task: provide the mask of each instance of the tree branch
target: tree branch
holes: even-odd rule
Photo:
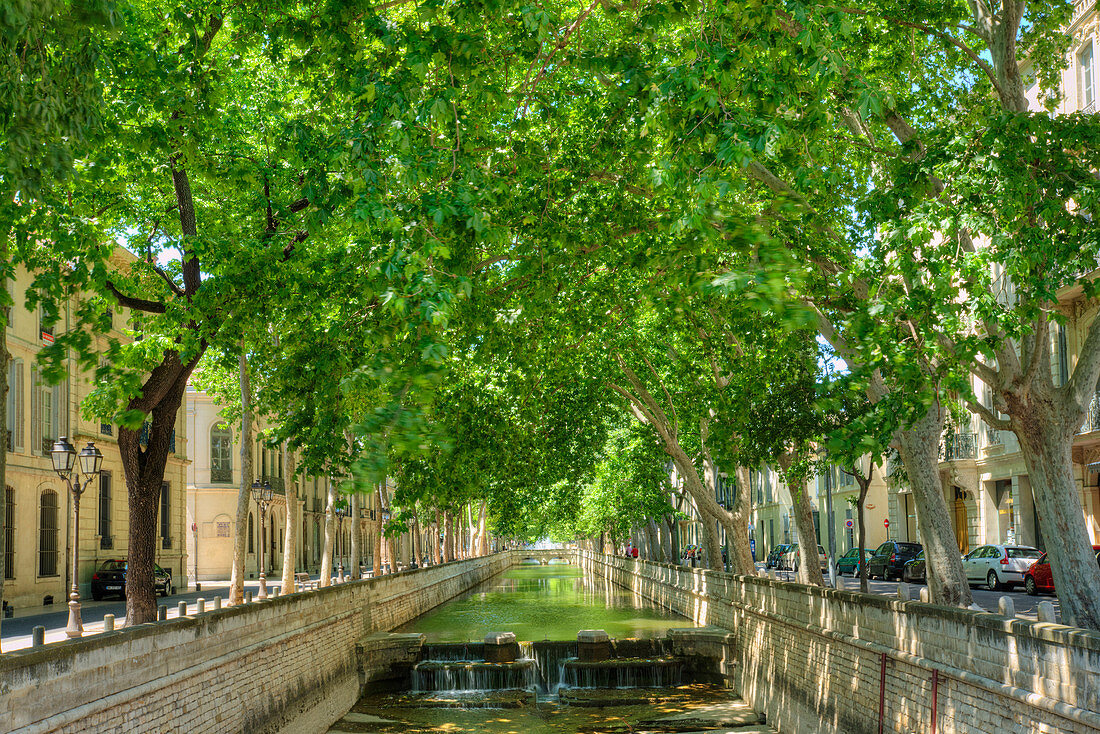
[[[107,281],[105,285],[110,292],[114,295],[119,305],[135,310],[150,313],[157,313],[162,314],[166,312],[166,305],[162,303],[154,301],[132,297],[122,293],[115,285],[112,281]]]

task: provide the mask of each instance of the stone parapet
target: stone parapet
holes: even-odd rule
[[[270,600],[209,611],[202,614],[132,627],[79,639],[0,655],[0,731],[33,734],[89,732],[322,732],[352,706],[359,695],[360,677],[366,674],[356,644],[374,633],[384,632],[406,622],[505,570],[516,560],[514,551],[287,595]]]
[[[694,621],[728,631],[728,635],[710,632],[713,644],[725,646],[726,668],[747,700],[781,731],[855,732],[870,731],[897,732],[1097,732],[1100,728],[1100,634],[1075,628],[880,596],[597,554],[583,550],[579,562],[589,574],[608,579]]]

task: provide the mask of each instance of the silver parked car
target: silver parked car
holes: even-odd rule
[[[1039,549],[1027,546],[1011,545],[983,545],[973,550],[962,559],[965,572],[970,583],[982,583],[990,590],[996,590],[1003,587],[1011,587],[1023,583],[1025,571],[1043,554]]]
[[[799,544],[795,543],[781,556],[781,568],[788,570],[796,571],[799,569],[800,559]],[[819,565],[824,573],[828,568],[828,561],[823,546],[818,544]]]

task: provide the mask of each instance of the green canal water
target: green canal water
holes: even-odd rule
[[[481,641],[488,632],[512,631],[520,641],[575,640],[579,629],[604,629],[613,638],[639,637],[644,638],[662,637],[669,628],[695,626],[692,621],[655,605],[607,582],[586,578],[580,569],[571,565],[553,564],[546,566],[524,566],[514,567],[471,591],[400,627],[394,632],[417,632],[425,634],[429,642],[458,642]]]

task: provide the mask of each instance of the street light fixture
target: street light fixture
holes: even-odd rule
[[[336,548],[338,568],[337,579],[338,583],[342,583],[346,580],[344,575],[343,552],[346,552],[343,541],[342,529],[343,519],[350,514],[350,506],[346,501],[342,501],[334,506],[334,511],[337,521],[337,529]]]
[[[262,484],[257,478],[252,485],[252,492],[259,508],[261,530],[260,545],[260,555],[259,590],[257,598],[262,600],[267,598],[267,591],[265,554],[266,536],[265,532],[267,511],[274,498],[274,491],[270,482],[265,480]]]
[[[83,630],[78,582],[79,504],[81,496],[101,470],[103,454],[91,441],[79,454],[63,435],[54,444],[51,451],[51,457],[54,471],[67,485],[72,495],[74,511],[72,555],[72,569],[68,624],[66,630],[67,637],[78,638],[82,636]],[[74,477],[73,469],[79,459],[80,474]]]

